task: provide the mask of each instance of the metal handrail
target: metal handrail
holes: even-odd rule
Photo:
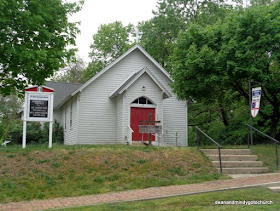
[[[133,129],[128,125],[128,127],[131,131],[132,132],[134,133]]]
[[[247,124],[246,125],[248,128],[248,149],[250,146],[250,135],[249,128],[250,128],[256,131],[266,137],[275,142],[276,158],[276,164],[277,170],[279,170],[279,166],[278,155],[278,145],[280,142],[274,138],[268,135],[253,127]]]
[[[222,175],[222,167],[221,154],[221,150],[222,146],[215,141],[209,136],[198,127],[196,125],[195,127],[197,131],[197,151],[199,151],[200,140],[199,137],[199,132],[201,132],[201,133],[215,144],[218,146],[219,158],[220,168],[220,172]]]
[[[130,131],[130,135],[128,135],[131,136],[131,137],[129,137],[129,138],[128,142],[131,146],[132,142],[132,133],[134,133],[133,129],[128,125],[127,125]]]

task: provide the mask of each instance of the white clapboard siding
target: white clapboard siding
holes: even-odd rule
[[[63,126],[62,111],[61,109],[57,109],[59,110],[54,110],[53,115],[53,119],[58,122],[61,126]]]
[[[78,119],[75,121],[78,128],[78,133],[76,133],[76,140],[71,138],[75,136],[69,131],[69,125],[66,131],[67,144],[109,144],[124,143],[124,139],[128,132],[128,125],[130,125],[130,103],[135,99],[139,97],[144,96],[150,99],[156,104],[156,118],[163,121],[163,127],[171,130],[175,129],[180,131],[180,133],[185,134],[182,138],[183,143],[186,138],[186,115],[185,102],[177,101],[175,95],[168,102],[168,99],[162,101],[162,91],[146,73],[137,80],[122,94],[110,100],[109,95],[115,90],[133,73],[147,67],[166,88],[171,92],[171,88],[167,85],[172,82],[159,68],[137,48],[114,65],[107,71],[83,89],[80,93],[80,99],[78,105]],[[144,83],[147,88],[144,94],[142,88]],[[172,143],[172,139],[166,139],[166,142]],[[64,112],[61,118],[64,119]],[[69,116],[69,106],[67,113]],[[74,123],[74,114],[73,116],[73,125]],[[165,115],[162,111],[167,112]],[[174,115],[174,111],[178,112]]]
[[[62,125],[64,129],[64,144],[66,145],[70,145],[77,144],[77,95],[66,102],[65,105],[62,110],[63,111],[62,113],[63,123]],[[70,125],[71,106],[72,103],[72,126],[70,126]],[[65,110],[67,111],[66,114],[66,120],[65,117]],[[66,130],[65,127],[65,119],[66,121]]]
[[[124,116],[128,118],[125,118],[125,120],[124,125],[130,125],[130,115],[131,117],[130,111],[131,107],[134,107],[131,104],[134,100],[138,98],[143,96],[147,98],[154,103],[154,105],[156,109],[156,120],[158,120],[162,121],[162,91],[155,83],[146,72],[141,77],[132,84],[125,93],[125,97],[124,112],[125,110]],[[126,128],[124,136],[129,136],[129,130],[127,129]],[[150,105],[139,105],[137,106],[148,107],[152,105]],[[145,91],[141,90],[144,85],[146,87]]]
[[[187,130],[186,132],[187,126],[186,128],[187,120],[187,113],[186,102],[177,100],[175,95],[172,97],[164,100],[163,103],[163,116],[164,120],[163,129],[164,130],[163,135],[164,139],[163,140],[164,143],[170,145],[176,145],[176,130],[177,132],[177,137],[178,135],[177,142],[178,146],[187,146]]]
[[[170,84],[173,82],[165,76],[167,75],[164,74],[146,57],[143,54],[139,53],[139,57],[143,58],[142,60],[146,62],[148,68],[167,89],[171,93],[172,93],[172,97],[163,100],[163,123],[162,123],[164,131],[168,130],[169,134],[164,136],[163,142],[167,144],[174,145],[176,144],[176,137],[172,137],[176,135],[176,131],[178,131],[178,137],[177,141],[178,145],[183,146],[187,146],[187,112],[186,101],[181,101],[177,100],[176,95],[172,91]]]
[[[90,144],[94,143],[109,144],[121,143],[123,141],[119,139],[117,129],[117,98],[111,99],[110,100],[109,96],[132,72],[137,71],[143,68],[143,64],[139,58],[138,60],[135,52],[132,52],[120,62],[115,65],[108,71],[102,75],[96,80],[88,86],[82,91],[80,96],[79,115],[79,144]]]
[[[117,140],[122,141],[123,139],[123,127],[127,127],[127,125],[125,126],[123,122],[123,97],[124,96],[121,95],[117,96]]]

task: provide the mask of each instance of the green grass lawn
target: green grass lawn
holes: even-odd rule
[[[207,210],[211,211],[222,210],[242,210],[246,211],[263,210],[280,210],[280,194],[278,193],[272,192],[265,188],[253,188],[251,189],[244,189],[227,191],[204,193],[205,194],[190,195],[177,197],[173,197],[155,200],[134,202],[120,203],[107,204],[84,207],[66,209],[62,209],[68,211],[74,211],[78,210],[85,211],[103,211],[108,210],[112,211],[127,210],[169,210]],[[256,201],[260,200],[265,201],[272,201],[274,205],[216,205],[215,202],[218,201]]]
[[[11,145],[0,149],[0,203],[7,202],[26,200],[51,198],[105,193],[110,192],[161,186],[197,183],[226,178],[215,171],[210,162],[205,156],[194,148],[164,147],[128,146],[123,145],[103,146],[72,146],[54,145],[53,149],[48,149],[46,145],[42,146],[28,145],[26,149],[21,149],[21,146]]]
[[[258,155],[258,159],[261,161],[263,161],[264,165],[268,167],[270,171],[275,172],[277,172],[276,163],[276,157],[275,144],[269,144],[265,145],[256,145],[252,147],[251,148],[254,154],[257,155]],[[280,163],[280,155],[279,157],[280,152],[279,145],[278,147],[278,155],[279,165]]]

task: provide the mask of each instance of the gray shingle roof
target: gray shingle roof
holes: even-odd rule
[[[82,84],[69,83],[65,82],[60,82],[46,81],[45,84],[45,86],[49,87],[53,89],[54,89],[54,109],[56,109],[61,103],[65,102],[70,95],[82,85]]]

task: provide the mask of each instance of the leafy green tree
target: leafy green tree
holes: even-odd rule
[[[12,128],[14,124],[15,120],[19,119],[18,113],[22,107],[23,102],[16,96],[14,95],[10,95],[10,96],[3,97],[5,96],[0,96],[0,139],[6,137],[9,132],[11,132]]]
[[[107,65],[116,59],[120,56],[132,46],[132,42],[129,39],[134,29],[132,23],[127,26],[123,26],[122,22],[117,21],[115,22],[101,25],[99,28],[97,33],[93,35],[93,43],[90,47],[92,50],[89,55],[92,60],[84,71],[82,77],[84,82],[88,80],[101,70]]]
[[[0,88],[0,94],[9,95],[14,89],[22,93],[28,84],[35,84],[40,85],[44,82],[46,78],[52,75],[54,71],[64,66],[64,61],[73,54],[73,50],[66,50],[66,46],[70,44],[74,46],[76,35],[78,32],[77,23],[72,23],[68,22],[68,16],[79,11],[83,2],[73,3],[67,3],[61,0],[1,0],[0,3]]]
[[[256,81],[262,84],[263,95],[260,113],[262,117],[258,124],[264,126],[269,126],[271,135],[275,138],[278,122],[279,124],[280,94],[280,71],[279,67],[280,49],[278,44],[280,40],[280,3],[276,3],[269,6],[254,6],[246,9],[242,9],[232,12],[225,21],[225,23],[219,22],[212,26],[204,27],[197,25],[193,25],[186,32],[182,32],[179,36],[173,59],[174,63],[174,71],[172,71],[172,76],[175,81],[173,87],[175,91],[181,99],[188,99],[190,95],[197,100],[210,101],[224,102],[225,90],[227,89],[237,93],[241,96],[248,100],[248,80]]]
[[[105,68],[105,64],[101,61],[91,61],[88,65],[84,70],[82,74],[82,81],[85,82],[91,78],[99,72],[104,68]]]
[[[140,30],[143,31],[143,35],[141,39],[141,44],[163,67],[169,71],[172,69],[172,65],[170,59],[177,42],[176,41],[178,35],[180,31],[186,31],[190,23],[198,23],[205,26],[205,25],[215,23],[217,20],[222,19],[226,16],[227,12],[233,7],[224,3],[226,1],[214,1],[204,0],[200,1],[194,0],[160,0],[158,3],[157,11],[153,11],[154,16],[151,20],[144,22],[140,23]]]
[[[98,32],[94,35],[93,36],[93,44],[89,47],[93,50],[92,51],[89,55],[93,61],[98,63],[99,61],[106,65],[114,60],[120,56],[127,50],[131,47],[131,42],[129,39],[129,37],[133,29],[133,25],[129,24],[128,26],[123,26],[122,22],[116,21],[116,22],[107,24],[104,24],[99,27]]]

